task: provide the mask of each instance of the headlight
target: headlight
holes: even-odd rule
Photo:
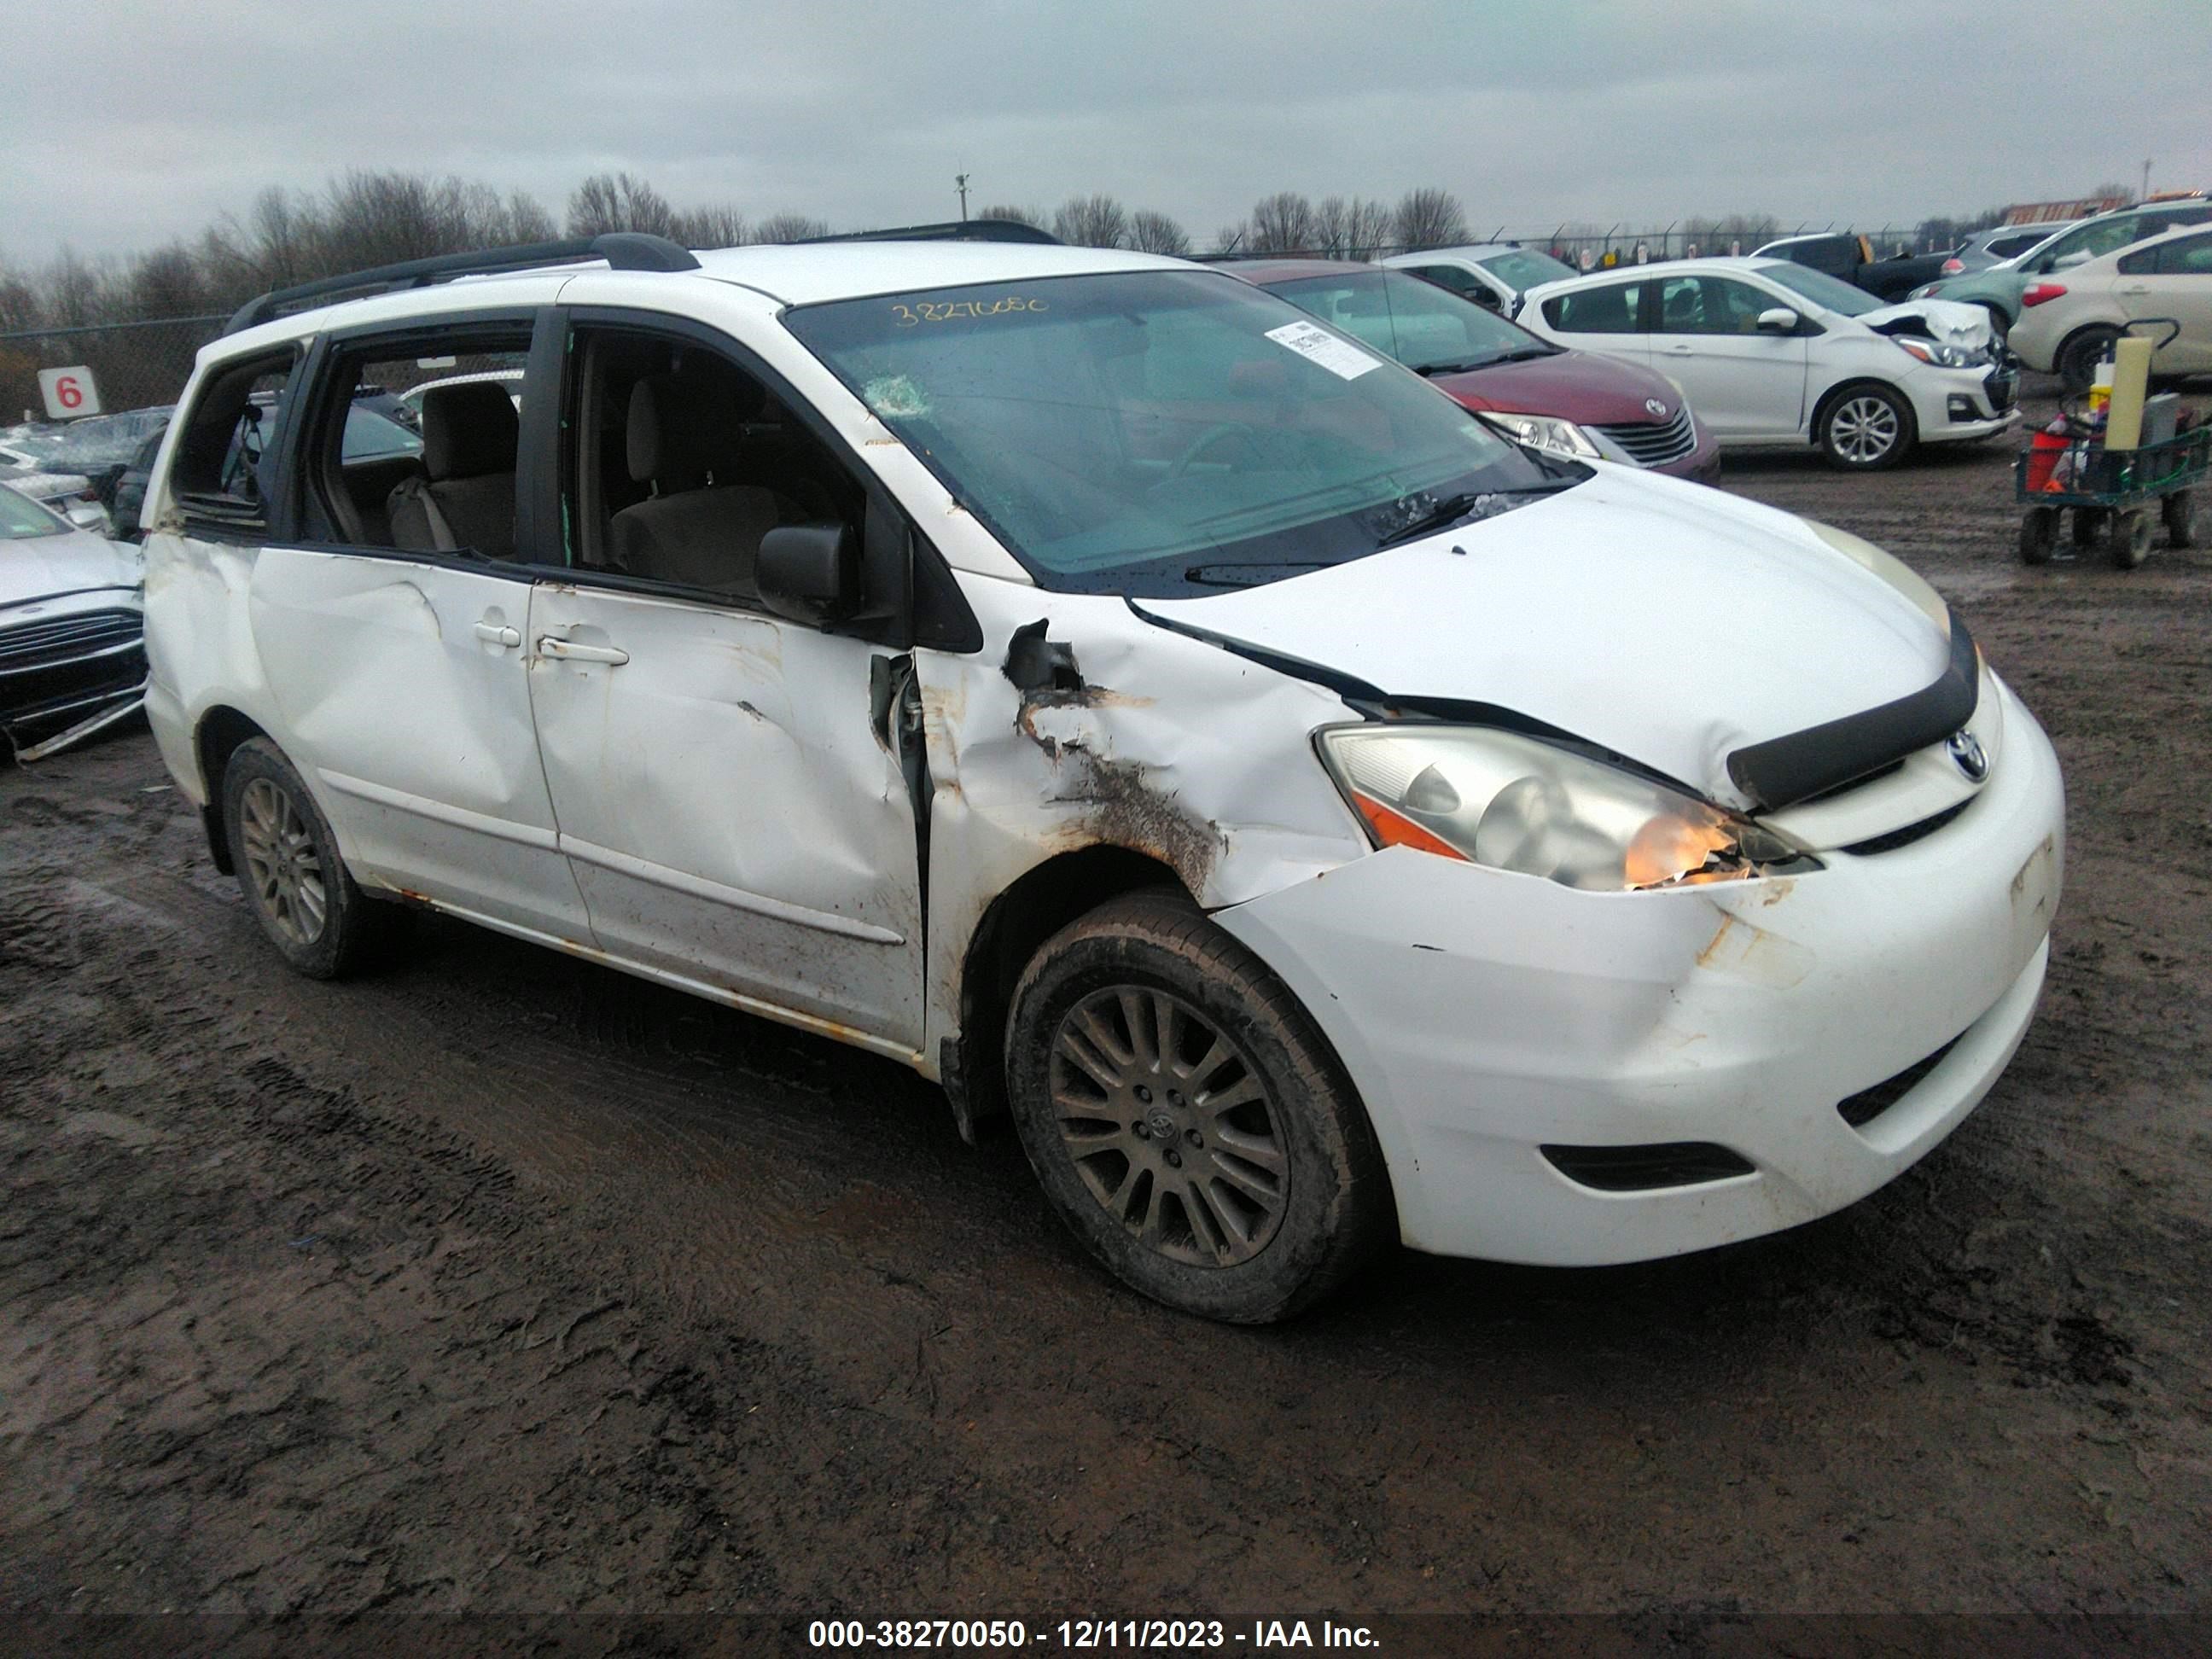
[[[1528,447],[1581,459],[1600,459],[1600,452],[1579,426],[1561,418],[1528,414],[1484,411],[1483,417],[1505,431],[1509,436]]]
[[[1987,352],[1913,337],[1892,337],[1894,343],[1922,362],[1946,368],[1964,368],[1980,366],[1988,361]]]
[[[1403,846],[1594,891],[1622,891],[1754,878],[1780,867],[1820,868],[1804,850],[1758,823],[1643,776],[1538,739],[1491,728],[1407,724],[1371,724],[1325,729],[1320,752],[1379,846]]]

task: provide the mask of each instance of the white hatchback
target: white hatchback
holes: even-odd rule
[[[1845,282],[1784,259],[1750,258],[1674,261],[1546,284],[1528,294],[1516,319],[1536,333],[1575,349],[1610,353],[1657,370],[1679,384],[1725,449],[1814,445],[1839,469],[1867,471],[1897,465],[1917,446],[1997,436],[2016,425],[2016,375],[1981,307],[1929,300],[1888,305]]]
[[[2170,231],[2031,282],[2023,292],[2021,318],[2010,335],[2011,348],[2029,368],[2059,374],[2076,389],[2086,386],[2117,339],[2133,326],[2155,343],[2154,373],[2178,376],[2212,373],[2212,228],[2197,225]]]
[[[625,235],[530,255],[574,262],[435,285],[501,258],[434,260],[352,280],[398,291],[302,310],[327,290],[269,297],[204,351],[149,491],[148,711],[166,760],[274,948],[308,975],[359,966],[403,905],[428,907],[895,1058],[945,1085],[963,1133],[1008,1112],[1052,1206],[1100,1262],[1164,1303],[1232,1321],[1280,1318],[1340,1283],[1383,1243],[1528,1263],[1619,1263],[1749,1238],[1848,1205],[1911,1165],[1974,1109],[2022,1039],[2042,987],[2063,854],[2061,778],[2045,735],[1927,584],[1858,538],[1663,477],[1516,447],[1413,373],[1225,273],[1149,256],[1038,246],[873,241],[708,252]],[[356,385],[403,386],[422,359],[514,357],[522,380],[433,388],[419,456],[347,455],[343,428]]]

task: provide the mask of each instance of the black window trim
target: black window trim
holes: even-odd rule
[[[1580,332],[1621,337],[1650,334],[1650,307],[1644,305],[1639,299],[1635,307],[1637,326],[1626,331],[1571,330],[1546,316],[1547,325],[1569,332]],[[1593,295],[1607,286],[1616,286],[1625,289],[1640,286],[1651,279],[1647,276],[1614,277],[1610,283],[1595,283],[1577,293]],[[1561,295],[1544,302],[1547,307],[1553,303],[1574,298],[1577,295]]]

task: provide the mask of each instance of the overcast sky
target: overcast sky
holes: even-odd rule
[[[971,203],[1053,204],[1097,190],[1176,216],[1202,246],[1267,191],[1388,195],[1426,184],[1456,191],[1480,233],[1746,211],[1870,226],[2015,200],[2072,196],[2154,165],[2153,188],[2212,185],[2212,30],[2206,0],[2118,0],[2034,9],[1986,0],[1709,0],[1584,4],[1582,0],[1362,0],[1313,8],[1286,0],[1067,0],[1051,4],[804,0],[76,0],[65,7],[67,50],[8,55],[0,258],[40,264],[66,243],[88,253],[137,252],[197,231],[272,183],[312,190],[349,167],[426,170],[532,191],[558,217],[575,182],[599,169],[642,173],[679,207],[729,201],[754,218],[791,210],[851,229],[956,216],[952,174],[972,174]]]

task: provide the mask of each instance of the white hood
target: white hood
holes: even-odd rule
[[[1144,611],[1351,674],[1392,696],[1482,702],[1547,723],[1675,776],[1724,804],[1745,804],[1725,767],[1729,752],[1910,696],[1936,682],[1949,663],[1948,625],[1932,596],[1914,594],[1832,547],[1794,515],[1632,469],[1600,465],[1593,479],[1553,498],[1313,574],[1203,599],[1141,602]]]
[[[1930,336],[1937,341],[1971,349],[1985,349],[1992,343],[1993,332],[1989,312],[1979,305],[1931,298],[1903,301],[1859,314],[1854,320],[1881,332],[1881,325],[1904,318],[1918,317],[1926,322]]]
[[[143,583],[143,560],[136,549],[73,528],[60,534],[0,540],[0,627],[30,619],[35,615],[117,605],[117,589],[134,590],[128,603],[137,603],[135,592]]]

